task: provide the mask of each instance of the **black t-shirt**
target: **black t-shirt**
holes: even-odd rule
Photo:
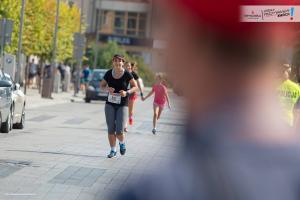
[[[127,91],[129,86],[130,82],[133,78],[132,74],[127,71],[125,71],[122,77],[118,79],[115,79],[112,74],[112,69],[108,71],[107,71],[105,75],[104,74],[104,79],[107,83],[109,87],[111,87],[115,89],[115,92],[113,93],[118,93],[122,90]],[[121,103],[119,104],[117,104],[106,101],[107,104],[123,106],[128,106],[128,98],[127,96],[125,97],[121,97]]]
[[[139,79],[139,77],[133,70],[131,73],[134,79],[137,80]]]

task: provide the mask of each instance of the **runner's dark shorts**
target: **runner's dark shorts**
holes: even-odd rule
[[[128,113],[128,107],[126,106],[113,105],[106,103],[105,108],[106,124],[107,122],[108,132],[110,134],[123,134],[124,129],[127,121]]]

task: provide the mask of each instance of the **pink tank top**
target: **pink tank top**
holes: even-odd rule
[[[164,105],[166,103],[166,99],[167,89],[164,85],[160,84],[155,84],[154,86],[153,84],[152,91],[154,91],[155,95],[154,99],[154,103],[161,105]]]

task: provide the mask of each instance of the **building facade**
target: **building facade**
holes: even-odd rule
[[[99,31],[99,45],[104,45],[109,41],[115,41],[119,44],[122,45],[129,54],[143,57],[145,63],[149,65],[152,69],[157,71],[165,65],[164,59],[163,42],[160,40],[155,38],[155,34],[152,21],[153,11],[153,6],[150,0],[81,0],[73,0],[83,10],[84,17],[87,24],[86,33],[89,43],[95,43],[97,37],[96,36],[97,31]]]

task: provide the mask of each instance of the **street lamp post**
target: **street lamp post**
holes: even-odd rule
[[[78,61],[78,63],[76,63],[76,76],[77,82],[76,80],[77,85],[77,89],[78,87],[80,91],[80,74],[81,76],[80,70],[82,66],[82,56]],[[81,9],[80,22],[79,33],[82,34],[82,29],[83,13],[84,7],[83,0],[81,0]],[[76,97],[76,92],[75,95]]]
[[[59,12],[60,4],[60,0],[57,0],[56,3],[56,14],[55,27],[53,41],[53,50],[52,54],[51,71],[51,89],[50,98],[52,98],[51,96],[53,88],[55,73],[56,58],[57,44],[58,25],[59,21]]]
[[[20,18],[19,35],[18,44],[17,61],[17,72],[15,78],[16,82],[19,83],[20,83],[21,67],[21,60],[22,44],[22,37],[23,29],[24,19],[25,3],[26,0],[22,0],[22,4]]]
[[[80,31],[78,32],[82,33],[82,25],[83,15],[83,11],[84,7],[83,0],[81,0],[81,9],[80,22],[80,29],[79,27]]]
[[[52,98],[53,87],[55,74],[56,55],[57,45],[57,36],[58,30],[59,16],[60,0],[56,0],[56,11],[55,28],[53,38],[53,46],[51,58],[51,64],[49,72],[46,73],[49,73],[49,78],[44,79],[43,84],[43,86],[42,97],[47,98]]]
[[[98,68],[97,67],[98,55],[99,37],[100,37],[99,32],[101,17],[101,0],[98,1],[100,1],[100,2],[99,6],[100,4],[99,12],[100,14],[96,16],[97,17],[96,20],[96,33],[95,40],[96,38],[94,51],[95,52],[94,61],[94,69]],[[100,18],[99,16],[100,15]]]
[[[58,27],[59,19],[59,14],[60,0],[55,1],[57,2],[56,5],[56,13],[55,28],[54,32],[53,45],[52,60],[52,67],[54,67],[56,59],[57,42]]]

